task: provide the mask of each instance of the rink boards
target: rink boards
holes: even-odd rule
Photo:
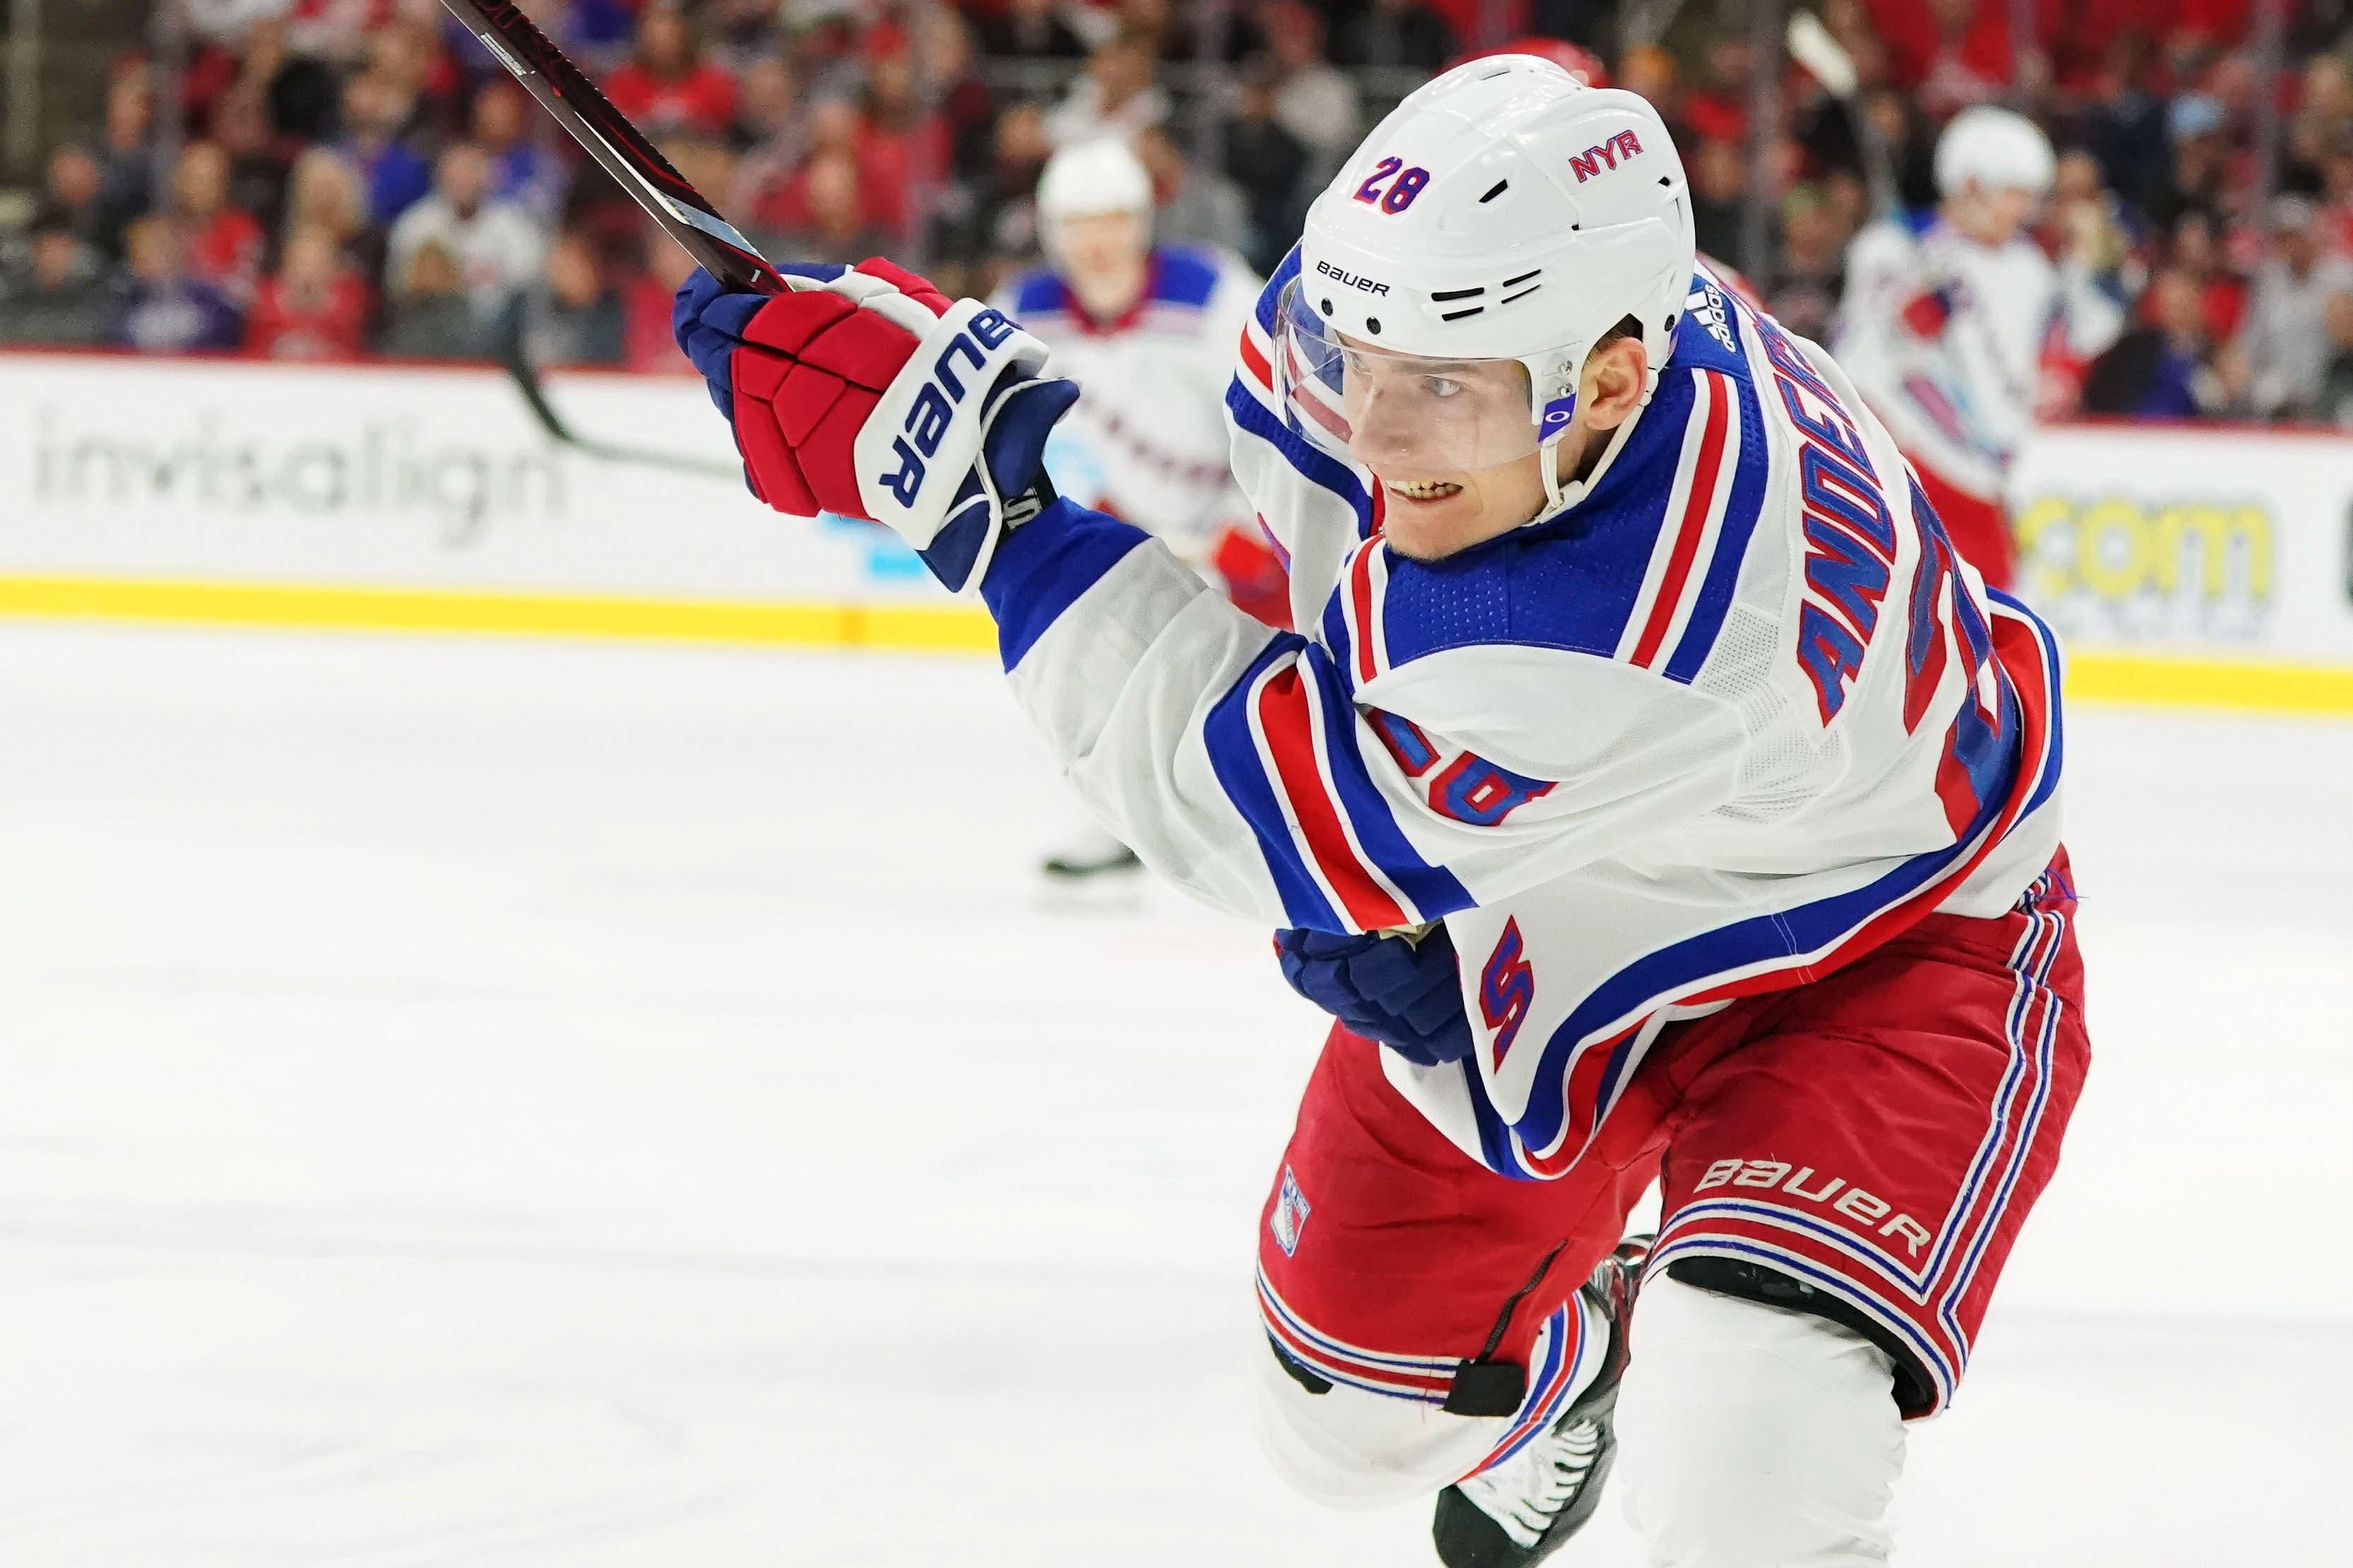
[[[984,616],[939,594],[906,551],[877,528],[846,520],[786,521],[765,510],[728,474],[733,447],[697,381],[576,374],[557,378],[554,394],[574,426],[591,437],[704,461],[709,474],[596,458],[550,441],[501,374],[461,367],[337,368],[68,354],[0,354],[0,615],[920,650],[987,650],[994,638]],[[2076,425],[2047,433],[2023,456],[2012,496],[2027,594],[2067,636],[2073,691],[2093,700],[2353,713],[2353,436]]]

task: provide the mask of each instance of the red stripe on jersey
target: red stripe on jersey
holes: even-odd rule
[[[1264,353],[1259,349],[1246,326],[1240,337],[1240,353],[1242,363],[1255,380],[1271,391],[1272,387],[1271,364]]]
[[[1540,1425],[1545,1425],[1559,1414],[1552,1405],[1574,1373],[1584,1349],[1585,1318],[1580,1298],[1573,1298],[1562,1315],[1562,1347],[1551,1378],[1525,1402],[1522,1418],[1501,1439],[1480,1468],[1483,1470],[1493,1459]]]
[[[1325,401],[1318,384],[1307,375],[1301,365],[1296,353],[1286,339],[1281,349],[1286,367],[1285,407],[1308,417],[1336,441],[1345,446],[1351,438],[1350,428],[1343,414]]]
[[[1676,1005],[1697,1005],[1778,991],[1827,975],[1912,928],[1968,879],[2018,824],[2051,762],[2052,728],[2055,706],[2055,676],[2038,635],[2021,621],[1998,614],[1990,619],[1997,665],[2020,710],[2020,765],[2010,796],[1973,851],[1907,898],[1870,918],[1824,955],[1810,961],[1728,980],[1689,995],[1672,998]],[[1524,1152],[1524,1163],[1537,1175],[1550,1177],[1567,1171],[1581,1154],[1603,1108],[1598,1104],[1599,1066],[1631,1028],[1596,1044],[1578,1058],[1563,1084],[1564,1129],[1550,1155]]]
[[[1703,536],[1720,476],[1730,399],[1718,374],[1703,373],[1711,396],[1706,426],[1673,550],[1646,624],[1631,657],[1631,663],[1648,668],[1658,651],[1672,621]]]
[[[1379,635],[1373,617],[1373,599],[1371,579],[1371,556],[1377,544],[1360,547],[1351,566],[1349,588],[1356,623],[1356,651],[1358,683],[1372,681],[1378,673],[1373,640]]]
[[[1357,858],[1317,767],[1313,730],[1315,718],[1296,668],[1285,669],[1264,683],[1259,699],[1258,714],[1266,746],[1307,848],[1352,924],[1364,931],[1409,925],[1413,921]]]

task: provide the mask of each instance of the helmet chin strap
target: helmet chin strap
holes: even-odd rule
[[[1546,405],[1539,418],[1541,470],[1546,496],[1546,506],[1531,522],[1546,521],[1582,498],[1589,488],[1590,479],[1565,479],[1560,472],[1561,443],[1571,429],[1577,397],[1574,390]],[[1610,434],[1596,472],[1606,467],[1651,400],[1659,382],[1659,368],[1652,364],[1646,368],[1643,390],[1635,406]]]

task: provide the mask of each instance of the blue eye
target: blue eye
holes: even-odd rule
[[[1447,378],[1433,376],[1423,377],[1424,389],[1433,397],[1442,399],[1453,397],[1464,389],[1461,383]]]

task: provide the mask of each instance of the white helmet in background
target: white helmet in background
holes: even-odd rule
[[[1278,326],[1293,425],[1328,447],[1350,441],[1345,360],[1369,353],[1392,365],[1396,355],[1443,363],[1514,360],[1526,371],[1525,406],[1479,412],[1477,428],[1451,432],[1463,469],[1511,462],[1554,444],[1568,430],[1580,369],[1594,343],[1630,316],[1650,356],[1650,394],[1668,356],[1694,270],[1695,249],[1685,173],[1663,121],[1647,100],[1627,90],[1585,88],[1557,64],[1530,56],[1499,55],[1463,63],[1415,90],[1370,135],[1310,210],[1301,243],[1299,279],[1286,290]],[[1564,489],[1551,461],[1544,465],[1546,495],[1556,509]],[[1435,410],[1444,421],[1470,416]]]
[[[1933,169],[1940,195],[1958,195],[1973,184],[1989,189],[2011,189],[2043,194],[2052,186],[2055,164],[2052,148],[2045,134],[2031,119],[1990,104],[1966,108],[1950,121],[1936,143]]]
[[[1108,138],[1072,144],[1055,153],[1047,162],[1038,184],[1036,200],[1041,235],[1050,253],[1056,249],[1055,236],[1060,224],[1070,218],[1117,213],[1138,213],[1148,226],[1155,205],[1150,175],[1137,155],[1124,142]]]

